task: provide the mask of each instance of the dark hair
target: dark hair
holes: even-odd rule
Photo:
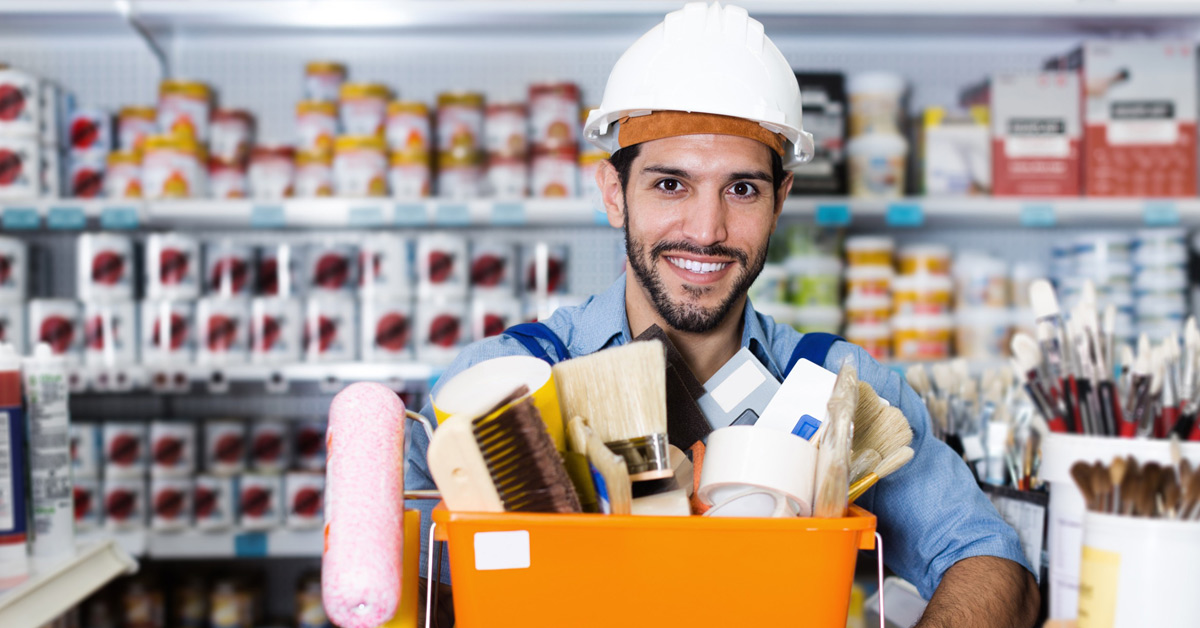
[[[640,153],[641,144],[635,144],[618,150],[609,157],[609,161],[617,171],[623,193],[626,189],[631,172],[632,164]],[[771,156],[772,182],[777,196],[787,174],[784,169],[780,155],[773,150],[768,149]]]

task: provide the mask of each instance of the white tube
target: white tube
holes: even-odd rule
[[[38,568],[74,553],[73,486],[71,471],[68,398],[69,387],[64,360],[53,355],[49,345],[39,342],[32,356],[23,362],[24,391],[27,405],[29,449],[31,528],[32,543],[31,554],[34,567]]]

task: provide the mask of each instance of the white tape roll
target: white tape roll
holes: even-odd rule
[[[731,504],[725,507],[737,511],[768,499],[775,501],[773,495],[786,497],[787,507],[778,513],[774,503],[759,516],[811,516],[816,460],[816,448],[812,443],[792,434],[755,426],[731,426],[714,431],[709,435],[701,474],[698,496],[704,504],[721,506],[737,497],[742,506]],[[759,506],[753,512],[763,512],[763,507]],[[760,493],[756,498],[747,493]]]
[[[797,516],[793,502],[785,496],[775,491],[764,489],[751,488],[732,495],[706,512],[704,516],[715,517],[772,517],[776,518]]]

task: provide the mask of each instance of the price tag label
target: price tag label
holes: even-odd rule
[[[353,207],[349,209],[348,222],[349,226],[354,227],[364,227],[371,228],[383,226],[384,224],[383,208],[378,206],[366,206],[362,207]]]
[[[841,227],[850,225],[851,219],[850,206],[843,204],[823,204],[816,207],[816,212],[815,221],[818,226]]]
[[[436,223],[441,226],[465,226],[470,224],[470,214],[468,204],[454,203],[452,204],[438,204],[436,210]]]
[[[18,207],[6,207],[0,215],[0,225],[6,230],[37,230],[40,226],[40,217],[36,208]]]
[[[236,557],[258,558],[265,557],[268,552],[268,542],[267,535],[261,532],[238,533],[234,538],[234,551]]]
[[[510,202],[504,203],[495,203],[492,208],[491,221],[493,225],[505,225],[509,226],[526,224],[525,206],[522,203]]]
[[[100,219],[100,224],[102,229],[109,230],[128,230],[137,229],[140,224],[140,216],[137,208],[132,206],[114,206],[101,208]]]
[[[888,205],[886,213],[886,225],[893,227],[904,227],[909,228],[922,226],[924,222],[923,210],[920,204],[914,203],[893,203]]]
[[[1153,227],[1161,227],[1176,226],[1180,224],[1180,216],[1176,204],[1170,201],[1152,201],[1145,204],[1144,211],[1144,221],[1145,225]]]
[[[1028,204],[1021,207],[1020,220],[1020,224],[1025,227],[1039,228],[1052,227],[1056,225],[1056,216],[1053,205],[1047,204]]]
[[[272,228],[283,228],[286,224],[285,208],[281,205],[254,205],[251,210],[250,223],[252,227],[269,229]]]
[[[429,225],[429,219],[425,203],[403,203],[395,205],[394,212],[394,224],[398,226],[418,227]]]
[[[84,211],[81,207],[51,207],[48,212],[47,217],[47,226],[49,229],[66,230],[81,230],[85,228],[86,224],[86,219]]]

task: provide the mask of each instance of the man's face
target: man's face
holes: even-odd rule
[[[624,196],[625,210],[623,218],[629,266],[663,320],[679,331],[702,334],[716,328],[739,303],[765,263],[768,243],[782,205],[772,189],[770,149],[751,139],[724,135],[691,135],[645,142],[632,166]]]

